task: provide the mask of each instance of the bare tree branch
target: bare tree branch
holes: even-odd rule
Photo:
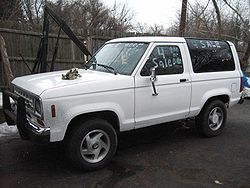
[[[247,22],[245,20],[242,16],[234,7],[229,4],[227,0],[223,0],[225,3],[226,4],[236,13],[244,24],[246,26],[248,26]]]
[[[208,1],[206,5],[199,15],[196,15],[194,9],[193,10],[192,6],[188,0],[188,6],[189,4],[188,8],[189,6],[191,11],[196,17],[200,17],[206,10],[210,2],[210,0],[208,0]]]

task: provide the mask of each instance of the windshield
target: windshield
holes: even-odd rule
[[[98,71],[108,72],[112,72],[125,75],[131,75],[134,69],[138,63],[148,46],[148,44],[146,43],[141,43],[131,42],[129,43],[111,43],[107,44],[101,48],[101,49],[91,60],[87,63],[86,67],[90,67],[90,69]]]

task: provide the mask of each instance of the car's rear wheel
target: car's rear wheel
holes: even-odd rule
[[[94,119],[81,123],[81,125],[74,129],[69,137],[68,142],[67,153],[71,161],[75,167],[86,170],[95,170],[103,167],[110,162],[116,151],[117,147],[117,137],[116,132],[110,123],[104,120],[100,119]]]
[[[200,133],[207,137],[211,137],[216,136],[222,133],[225,127],[225,125],[227,117],[227,110],[225,105],[222,101],[218,100],[213,100],[204,106],[202,110],[196,119],[196,124],[198,129]]]

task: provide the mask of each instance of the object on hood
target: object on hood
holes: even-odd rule
[[[77,77],[81,77],[81,76],[78,71],[78,68],[73,68],[69,70],[65,75],[63,73],[62,76],[62,80],[73,80],[79,78]]]

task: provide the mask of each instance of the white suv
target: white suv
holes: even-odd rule
[[[201,39],[165,37],[136,37],[134,38],[122,38],[109,41],[98,51],[82,69],[72,71],[65,75],[66,71],[54,72],[33,75],[16,78],[13,82],[13,92],[5,90],[3,97],[5,115],[9,124],[17,124],[22,139],[34,139],[38,141],[56,142],[64,140],[67,144],[67,152],[70,159],[77,167],[87,170],[94,170],[102,167],[110,161],[116,152],[118,142],[117,136],[119,132],[150,126],[161,123],[195,117],[198,130],[204,135],[208,137],[219,135],[224,130],[227,114],[227,108],[237,104],[241,97],[242,86],[240,66],[236,50],[231,42]],[[10,104],[9,98],[14,98],[17,108]]]

